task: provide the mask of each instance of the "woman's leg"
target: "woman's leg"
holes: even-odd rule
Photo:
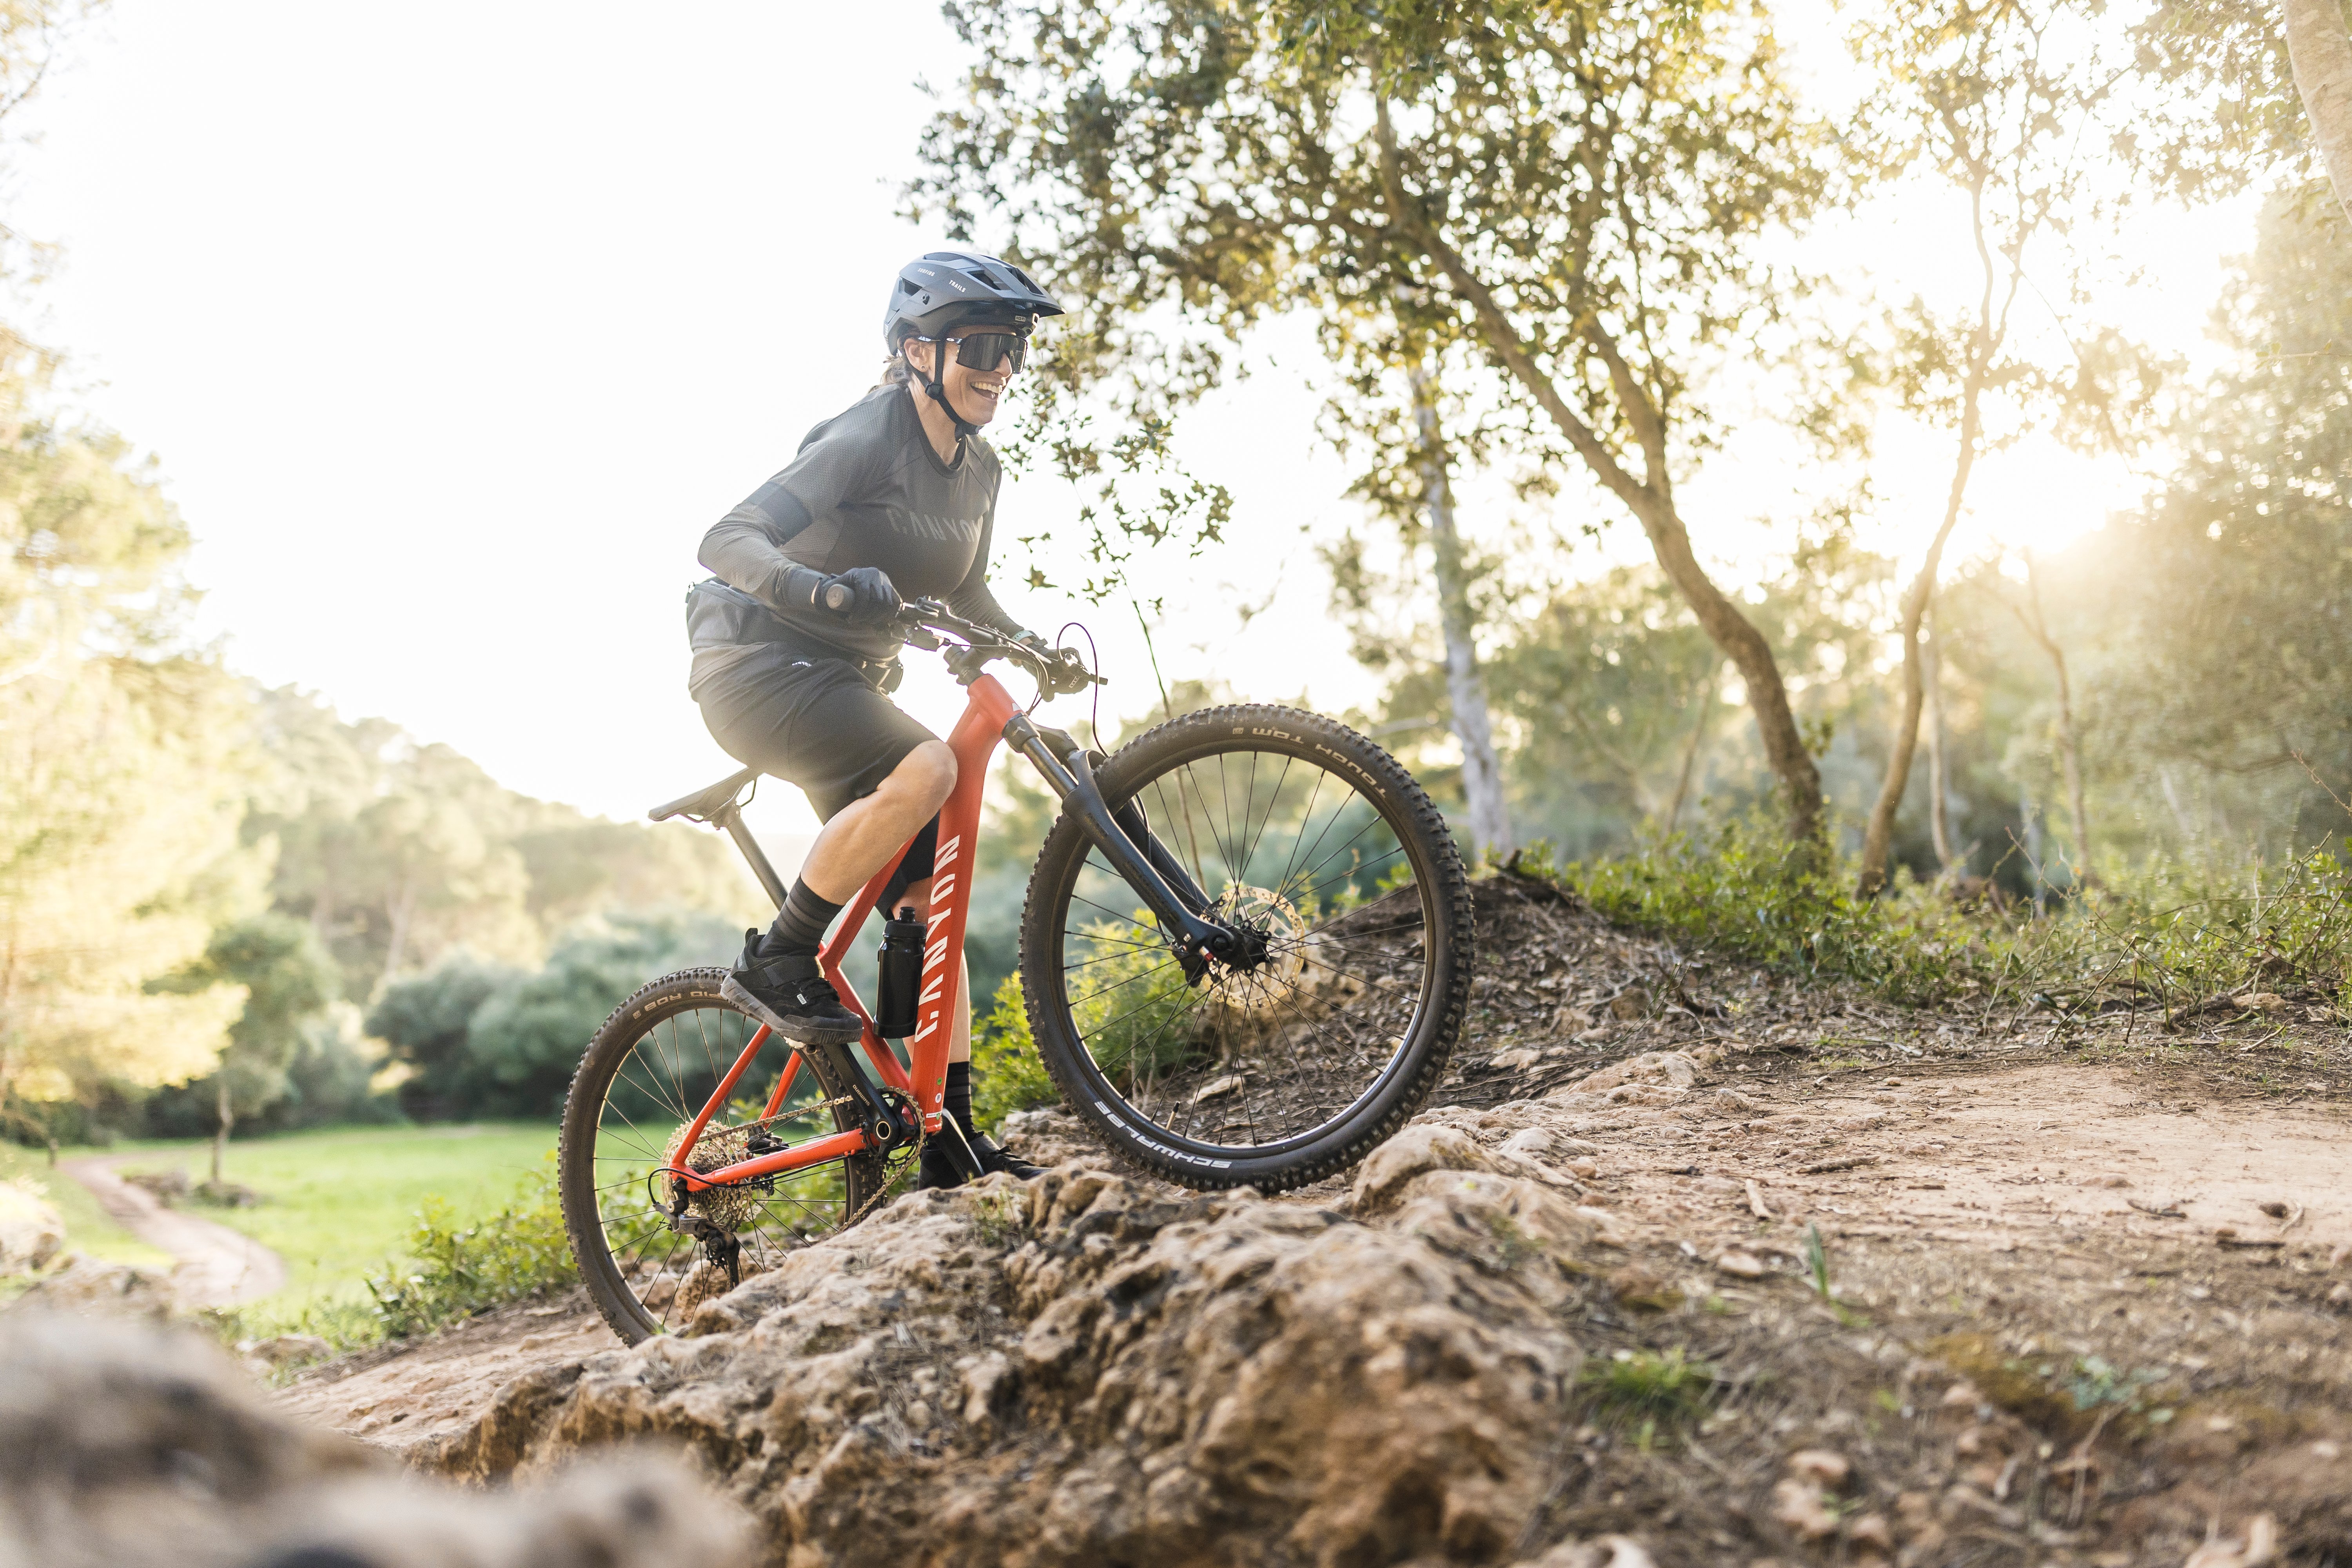
[[[950,1063],[969,1062],[971,1057],[971,1017],[977,1000],[971,995],[969,971],[962,954],[959,953],[960,988],[963,997],[963,1005],[956,1010],[950,1021]],[[928,877],[908,884],[898,902],[928,911],[933,879]]]
[[[818,895],[835,905],[847,902],[939,812],[955,785],[959,773],[955,755],[945,742],[931,739],[912,749],[873,793],[843,806],[824,826],[803,861],[798,878]],[[908,893],[921,905],[928,900],[929,879],[910,886]]]
[[[980,1132],[971,1110],[976,1083],[971,1064],[972,1017],[978,1000],[972,996],[968,963],[959,952],[959,985],[963,1004],[955,1009],[950,1021],[950,1033],[946,1087],[942,1108],[955,1121],[985,1173],[1006,1172],[1026,1181],[1043,1173],[1040,1168],[1007,1152]],[[960,1170],[941,1148],[926,1145],[919,1184],[927,1187],[954,1186],[963,1179]],[[933,879],[928,878],[908,884],[901,901],[928,910]]]

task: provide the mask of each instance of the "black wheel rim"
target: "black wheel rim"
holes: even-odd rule
[[[1052,969],[1063,1013],[1093,1080],[1086,1088],[1117,1116],[1145,1126],[1196,1159],[1240,1162],[1280,1156],[1315,1142],[1380,1100],[1384,1089],[1408,1068],[1411,1046],[1436,1021],[1441,953],[1425,937],[1435,916],[1433,867],[1397,812],[1333,769],[1284,752],[1235,747],[1192,752],[1114,795],[1114,805],[1139,805],[1153,832],[1223,914],[1262,932],[1267,959],[1244,972],[1216,965],[1202,985],[1189,985],[1151,917],[1091,845],[1080,856],[1062,894]]]

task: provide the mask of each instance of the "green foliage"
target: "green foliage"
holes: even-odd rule
[[[1716,1369],[1709,1363],[1689,1360],[1684,1348],[1676,1347],[1664,1352],[1635,1351],[1588,1363],[1581,1379],[1593,1396],[1596,1414],[1625,1421],[1666,1425],[1692,1420],[1703,1413],[1717,1380]]]
[[[554,1154],[549,1153],[538,1172],[525,1180],[509,1206],[480,1221],[460,1225],[448,1200],[427,1199],[408,1241],[408,1257],[365,1281],[383,1332],[395,1338],[425,1333],[463,1317],[577,1279],[561,1210]]]
[[[2333,849],[2320,849],[2271,867],[2256,859],[2225,879],[2209,868],[2166,860],[2118,877],[2083,898],[2069,917],[2021,929],[2011,963],[2022,985],[2045,1004],[2071,1013],[2112,1005],[2143,1005],[2176,1011],[2238,993],[2285,994],[2343,1006],[2352,993],[2352,871]]]
[[[176,1082],[210,1068],[239,1002],[235,991],[149,992],[144,982],[197,959],[215,926],[256,909],[263,862],[238,843],[236,826],[254,763],[244,743],[242,690],[187,629],[194,597],[181,575],[190,538],[154,471],[117,434],[44,418],[45,358],[0,329],[0,1108],[19,1133],[43,1104],[100,1098],[110,1086]],[[26,38],[0,20],[0,79],[8,76]]]
[[[190,994],[222,986],[241,987],[245,999],[215,1075],[190,1089],[190,1098],[200,1101],[215,1095],[225,1081],[230,1110],[239,1116],[259,1111],[286,1097],[292,1088],[290,1070],[304,1047],[306,1034],[339,996],[341,975],[310,923],[268,910],[226,924],[215,931],[200,959],[151,984],[152,991]]]
[[[591,916],[613,910],[710,910],[747,919],[756,912],[756,892],[730,844],[720,836],[684,824],[643,825],[603,821],[504,789],[469,760],[445,746],[421,744],[384,720],[341,721],[315,696],[288,688],[258,693],[258,739],[274,769],[247,816],[245,836],[277,847],[271,894],[278,907],[331,932],[350,995],[364,996],[462,948],[490,963],[536,963],[556,935]]]
[[[1807,1272],[1817,1295],[1826,1301],[1832,1299],[1832,1291],[1826,1249],[1816,1225],[1809,1223],[1807,1226],[1805,1250]]]
[[[1990,959],[1982,931],[1949,904],[1907,888],[1894,897],[1859,898],[1844,858],[1801,850],[1770,819],[1750,814],[1702,832],[1643,837],[1627,855],[1570,864],[1555,875],[1613,921],[1672,935],[1693,945],[1811,975],[1857,980],[1899,1001],[1927,1004],[1961,990]],[[1541,861],[1523,857],[1520,868],[1543,875]]]
[[[488,964],[468,952],[453,953],[428,973],[392,985],[368,1018],[369,1028],[392,1043],[395,1059],[417,1068],[419,1088],[410,1100],[420,1113],[436,1116],[533,1116],[556,1114],[586,1044],[614,1007],[647,981],[676,969],[730,961],[740,941],[740,930],[721,917],[672,912],[585,921],[558,942],[543,967],[530,972]]]
[[[1055,1102],[1058,1094],[1037,1053],[1025,1009],[1021,978],[1016,971],[997,986],[991,1009],[977,1024],[971,1062],[974,1085],[973,1121],[984,1131],[993,1134],[1009,1113]]]
[[[1770,820],[1751,816],[1703,833],[1645,838],[1626,855],[1550,868],[1539,847],[1514,862],[1517,873],[1555,879],[1613,920],[1691,945],[1812,977],[1855,980],[1896,1001],[1922,1005],[1966,995],[2084,1014],[2113,1006],[2147,1006],[2173,1013],[2229,994],[2267,991],[2345,1006],[2352,995],[2352,867],[2326,847],[2282,862],[2202,866],[2162,858],[2064,899],[2046,918],[1983,902],[1969,907],[1906,880],[1879,899],[1855,898],[1845,861],[1798,854]]]

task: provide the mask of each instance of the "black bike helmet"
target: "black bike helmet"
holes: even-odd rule
[[[929,252],[905,266],[894,280],[883,323],[887,346],[895,355],[908,337],[937,338],[967,321],[986,317],[1004,318],[1025,334],[1037,318],[1065,313],[1062,307],[1044,292],[1024,271],[999,258],[971,251],[941,250]]]

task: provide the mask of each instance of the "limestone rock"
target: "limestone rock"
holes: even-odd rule
[[[104,1262],[78,1254],[68,1254],[64,1267],[38,1279],[11,1304],[11,1310],[37,1310],[89,1316],[136,1319],[160,1322],[170,1319],[183,1305],[169,1276],[149,1268]]]
[[[1496,1170],[1497,1162],[1468,1134],[1448,1126],[1416,1120],[1374,1151],[1358,1170],[1351,1190],[1351,1210],[1360,1217],[1370,1217],[1396,1207],[1408,1184],[1425,1172],[1444,1170],[1471,1172]]]
[[[1025,1186],[996,1179],[951,1193],[915,1193],[699,1309],[690,1335],[603,1353],[521,1380],[428,1462],[468,1480],[535,1474],[580,1445],[656,1436],[678,1442],[756,1517],[768,1560],[860,1565],[916,1562],[945,1529],[963,1560],[1024,1568],[1121,1561],[1223,1564],[1503,1560],[1551,1480],[1549,1465],[1581,1354],[1547,1309],[1605,1226],[1544,1182],[1492,1169],[1493,1156],[1455,1128],[1420,1128],[1399,1136],[1416,1147],[1360,1186],[1391,1219],[1377,1225],[1237,1192],[1170,1198],[1156,1185],[1065,1166]]]
[[[1601,1069],[1566,1087],[1572,1091],[1590,1094],[1600,1093],[1623,1085],[1639,1082],[1654,1082],[1682,1089],[1690,1089],[1696,1080],[1697,1066],[1688,1055],[1681,1052],[1646,1052]]]
[[[1050,1167],[1072,1163],[1107,1171],[1114,1167],[1101,1142],[1073,1114],[1056,1105],[1012,1113],[1006,1117],[998,1133],[999,1143],[1033,1163]]]
[[[0,1277],[30,1272],[45,1268],[63,1246],[66,1232],[59,1214],[37,1187],[28,1182],[0,1181]]]
[[[745,1550],[740,1517],[665,1457],[639,1454],[614,1457],[536,1491],[470,1496],[403,1478],[356,1441],[299,1426],[272,1410],[215,1344],[194,1334],[20,1312],[0,1329],[0,1563],[41,1563],[54,1568],[230,1568],[234,1565],[331,1562],[344,1568],[654,1568],[684,1561],[739,1561]]]

